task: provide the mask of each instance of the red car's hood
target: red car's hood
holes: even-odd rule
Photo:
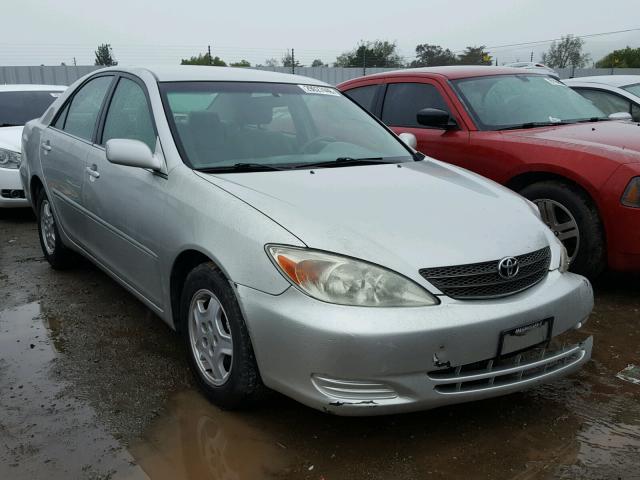
[[[604,154],[608,157],[621,163],[629,163],[640,162],[640,124],[635,122],[603,121],[576,124],[508,131],[500,132],[514,139],[519,137],[527,143],[548,143],[561,144],[572,150],[582,150],[592,153]]]

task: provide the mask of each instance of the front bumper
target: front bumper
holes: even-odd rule
[[[501,299],[477,301],[456,301],[444,297],[441,305],[418,308],[368,308],[340,306],[316,301],[292,287],[277,297],[242,286],[236,288],[249,330],[262,378],[266,385],[314,408],[341,415],[371,415],[410,411],[475,400],[513,392],[566,375],[579,369],[591,357],[592,339],[588,340],[558,354],[562,359],[545,356],[541,364],[521,363],[512,371],[502,371],[506,366],[485,368],[480,372],[461,367],[496,358],[501,332],[553,316],[552,337],[578,326],[586,320],[593,307],[593,293],[589,282],[581,276],[553,271],[537,285],[521,293]],[[482,379],[469,377],[482,374]]]
[[[24,207],[28,207],[29,203],[24,196],[24,192],[20,177],[19,169],[9,169],[0,167],[0,208]],[[20,195],[17,198],[16,195]]]

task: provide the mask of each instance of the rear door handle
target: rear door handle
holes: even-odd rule
[[[52,148],[49,141],[46,141],[41,144],[42,149],[46,151],[51,151],[52,149]]]
[[[90,167],[86,167],[86,170],[90,177],[93,177],[90,179],[94,180],[100,177],[100,173],[97,171],[97,167],[98,166],[94,165]]]

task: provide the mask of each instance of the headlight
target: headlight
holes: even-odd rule
[[[640,208],[640,177],[634,177],[629,183],[623,194],[621,199],[621,203],[626,206]]]
[[[539,209],[537,205],[533,202],[523,197],[529,207],[537,218],[542,219],[542,217]]]
[[[412,281],[396,273],[375,265],[363,261],[328,253],[301,248],[272,245],[268,245],[267,250],[275,264],[289,281],[309,296],[325,302],[343,305],[375,307],[413,307],[434,305],[439,303],[438,299]]]
[[[15,169],[19,168],[21,160],[21,154],[13,151],[4,149],[0,149],[0,167],[5,168]]]

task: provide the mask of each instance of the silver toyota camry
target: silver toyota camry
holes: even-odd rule
[[[367,415],[423,409],[518,391],[574,372],[590,359],[593,339],[578,335],[594,304],[589,281],[568,272],[565,248],[543,224],[534,205],[505,188],[465,170],[436,161],[413,150],[411,136],[399,137],[331,86],[305,77],[242,69],[196,67],[112,68],[97,71],[73,84],[39,119],[28,123],[23,134],[21,176],[27,198],[37,213],[40,240],[44,254],[54,269],[67,268],[78,253],[90,259],[183,336],[197,381],[212,402],[229,409],[253,403],[269,387],[312,407],[336,414]]]

